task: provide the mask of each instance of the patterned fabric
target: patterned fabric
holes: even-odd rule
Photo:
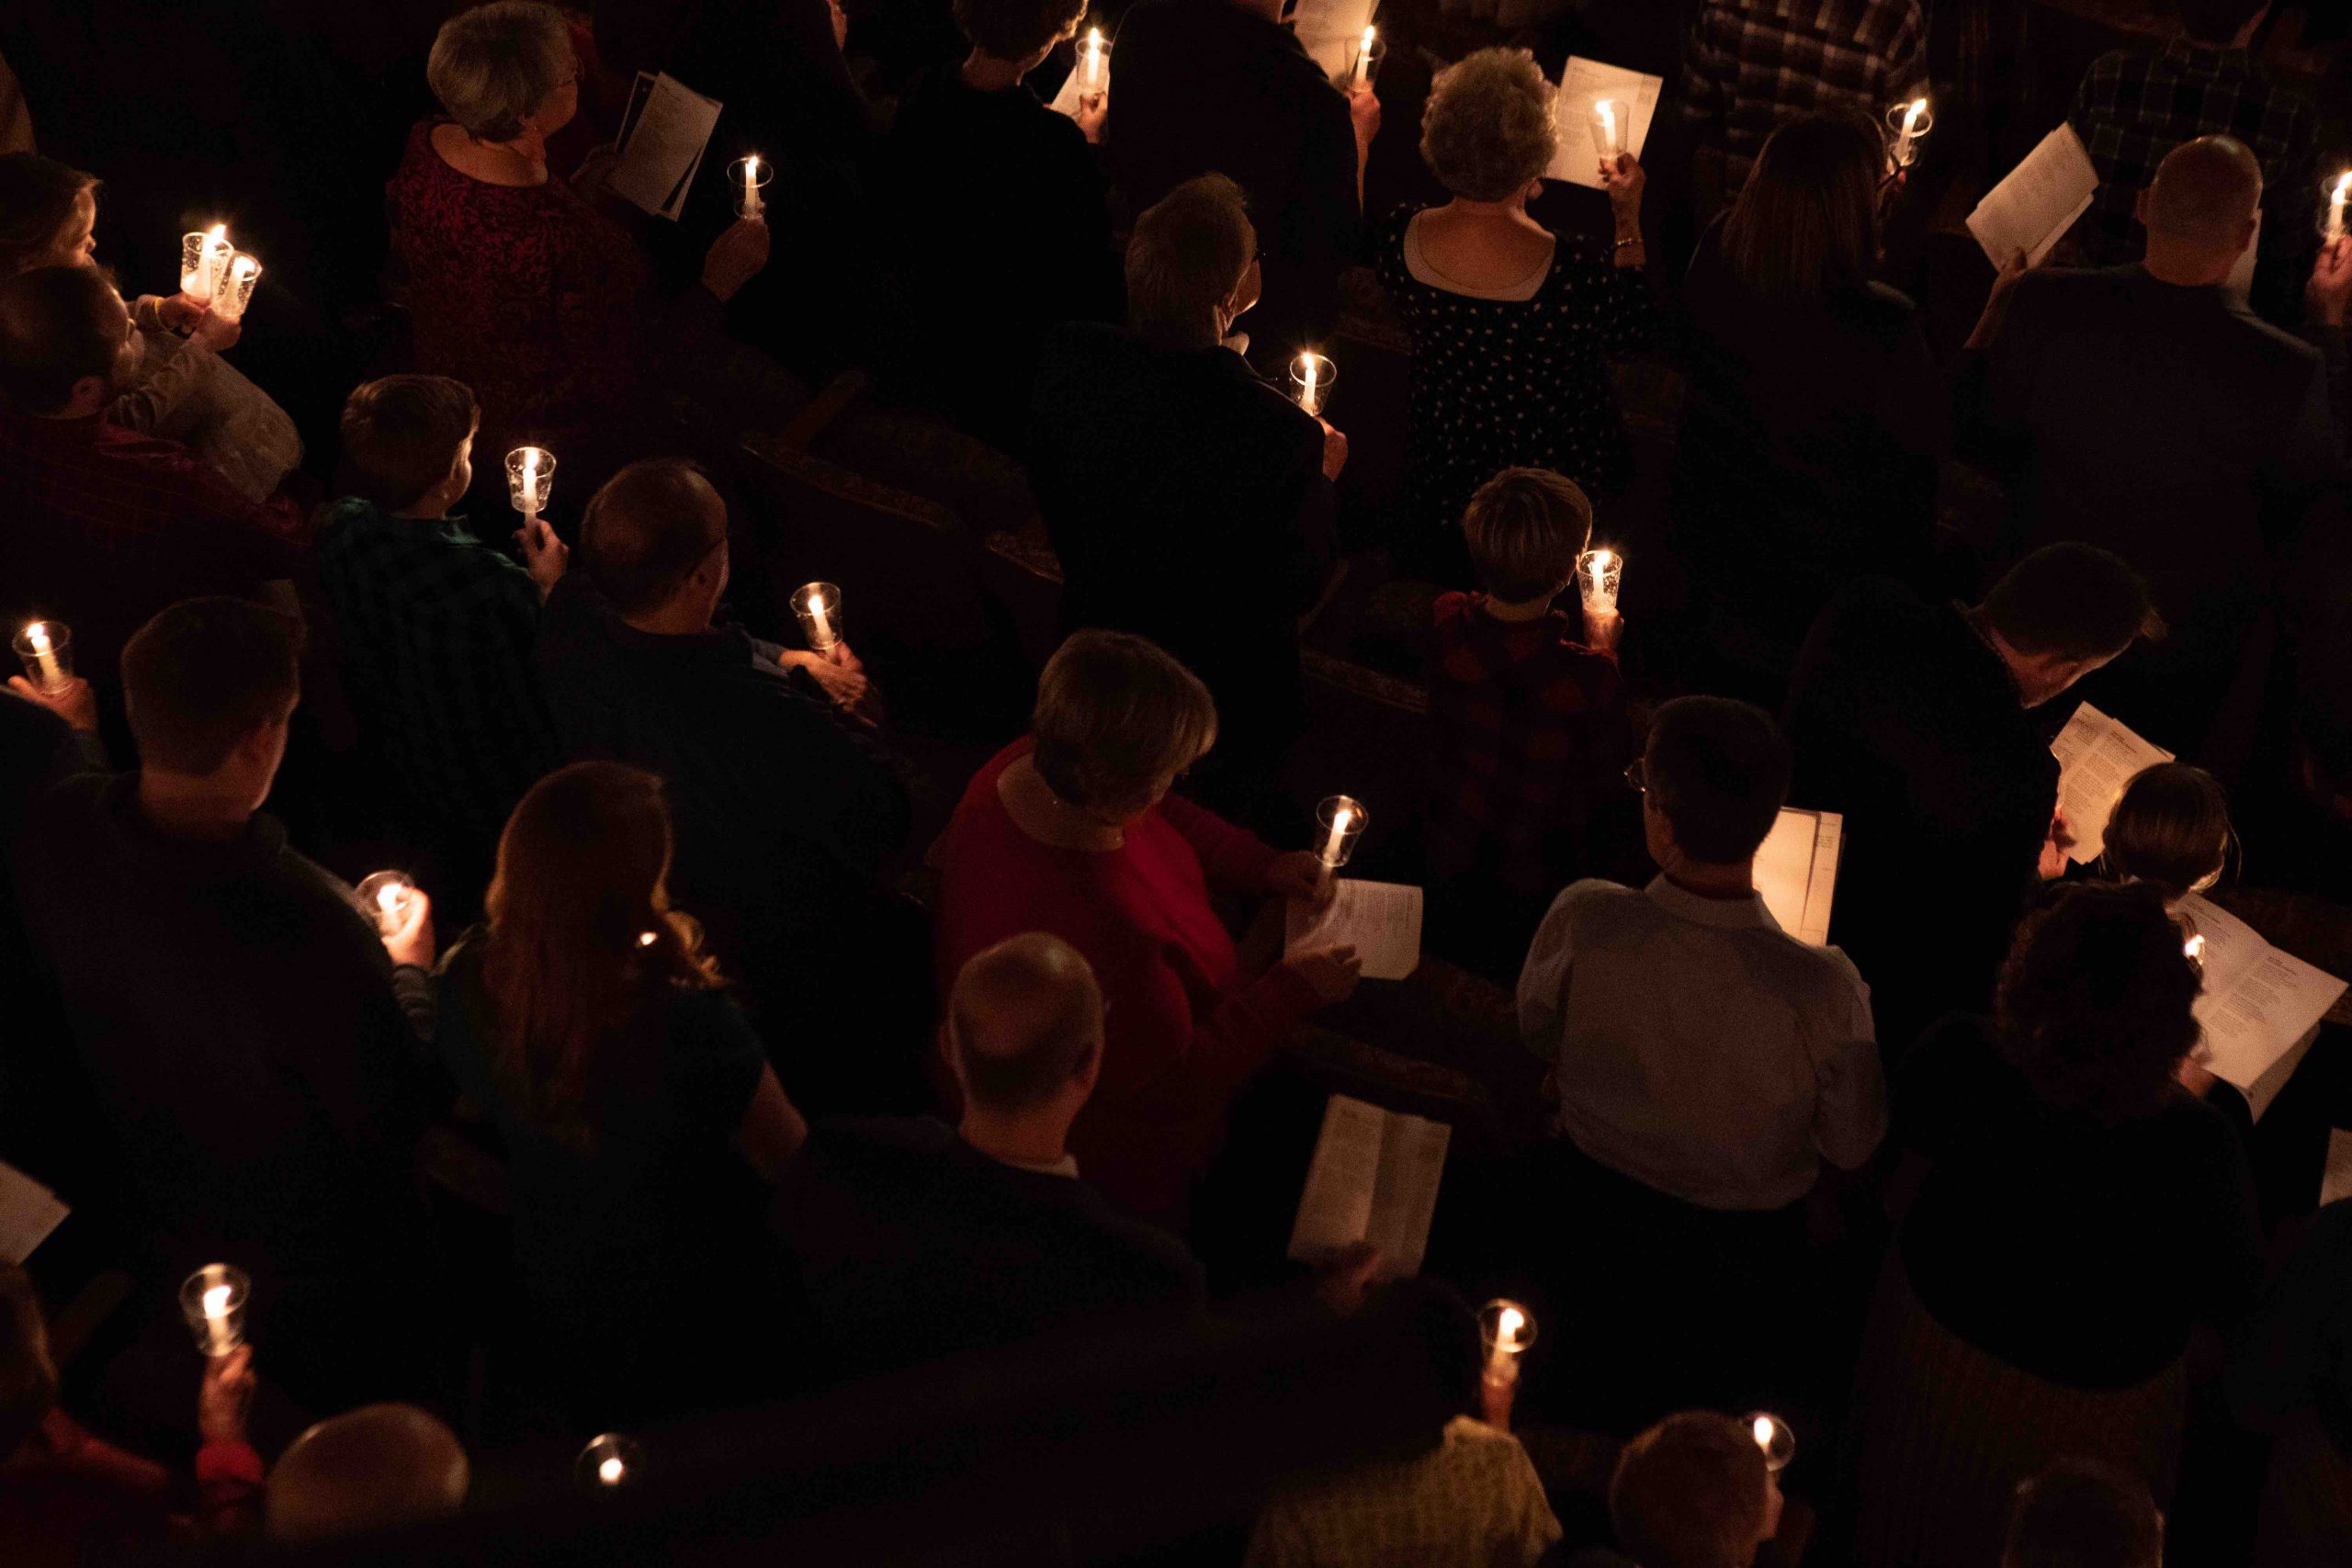
[[[1257,1523],[1246,1561],[1249,1568],[1420,1568],[1432,1564],[1533,1564],[1562,1534],[1533,1465],[1514,1436],[1464,1416],[1451,1421],[1437,1450],[1411,1460],[1372,1463],[1327,1481],[1286,1491],[1272,1500]]]
[[[1656,330],[1656,310],[1645,270],[1593,259],[1562,244],[1535,295],[1522,301],[1479,299],[1434,287],[1412,276],[1405,259],[1405,233],[1419,209],[1405,209],[1386,221],[1376,243],[1374,268],[1413,341],[1408,383],[1408,487],[1415,525],[1452,528],[1475,489],[1503,468],[1525,464],[1553,469],[1590,489],[1604,487],[1626,472],[1630,460],[1620,414],[1607,380],[1606,356],[1645,347]]]
[[[522,437],[560,448],[619,402],[636,378],[633,323],[641,316],[650,283],[650,266],[625,232],[556,176],[536,187],[504,187],[471,178],[450,166],[430,145],[438,119],[413,127],[401,164],[386,188],[389,217],[404,277],[402,294],[413,328],[415,369],[464,380],[476,393],[483,412],[478,449],[499,455]]]
[[[1682,90],[1685,116],[1700,128],[1702,144],[1724,154],[1725,194],[1737,190],[1764,141],[1779,123],[1804,112],[1844,107],[1858,110],[1877,123],[1890,106],[1915,96],[1925,85],[1925,27],[1919,0],[1708,0],[1694,27],[1686,57]]]
[[[1508,624],[1484,613],[1485,595],[1452,592],[1436,601],[1430,692],[1435,781],[1425,835],[1430,874],[1440,879],[1483,873],[1516,893],[1549,894],[1565,879],[1599,791],[1624,789],[1618,777],[1634,751],[1624,688],[1613,661],[1572,641],[1567,615],[1555,609],[1538,620]]]
[[[418,804],[475,836],[495,836],[519,795],[556,760],[554,738],[530,661],[541,598],[527,572],[468,533],[461,520],[423,521],[387,516],[370,502],[349,497],[327,509],[319,545],[321,576],[337,621],[352,685],[378,724],[388,758]]]
[[[2251,148],[2261,165],[2266,192],[2255,299],[2261,305],[2279,299],[2281,278],[2289,303],[2300,299],[2301,278],[2316,251],[2318,185],[2314,149],[2317,119],[2312,107],[2270,82],[2245,50],[2211,48],[2178,38],[2155,53],[2138,49],[2111,51],[2095,62],[2079,89],[2069,118],[2086,147],[2101,181],[2089,215],[2075,232],[2090,259],[2099,265],[2120,265],[2140,259],[2145,235],[2134,214],[2135,197],[2151,183],[2163,158],[2182,143],[2204,135],[2229,134]]]

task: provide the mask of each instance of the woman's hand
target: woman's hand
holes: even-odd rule
[[[1610,202],[1619,238],[1639,236],[1639,214],[1647,175],[1640,164],[1631,154],[1620,153],[1613,164],[1605,161],[1600,164],[1600,176]]]
[[[412,966],[430,970],[435,958],[435,943],[431,919],[431,900],[422,888],[411,889],[402,904],[400,922],[380,939],[395,966]]]
[[[208,1358],[199,1390],[198,1410],[198,1431],[205,1444],[243,1442],[246,1437],[246,1417],[256,1380],[252,1370],[252,1346],[243,1344],[224,1356]]]
[[[1107,93],[1098,92],[1080,95],[1075,121],[1089,144],[1099,144],[1107,118]]]
[[[1336,1005],[1351,996],[1361,979],[1361,960],[1354,946],[1343,943],[1307,951],[1285,961],[1285,964],[1308,985],[1324,1006]]]
[[[702,285],[725,304],[767,265],[770,254],[770,233],[764,222],[759,219],[741,218],[718,235],[707,252],[701,277]]]
[[[2040,852],[2037,870],[2041,880],[2052,881],[2064,876],[2068,863],[2068,853],[2077,843],[2063,810],[2054,811]]]
[[[1263,888],[1269,897],[1296,898],[1316,908],[1328,905],[1335,895],[1337,883],[1327,872],[1317,855],[1305,851],[1281,854],[1268,865]]]

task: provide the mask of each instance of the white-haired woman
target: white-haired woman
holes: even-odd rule
[[[1605,355],[1637,348],[1655,329],[1639,219],[1645,173],[1629,155],[1600,169],[1614,221],[1614,246],[1600,259],[1563,244],[1525,211],[1556,151],[1553,89],[1525,49],[1477,51],[1437,75],[1423,116],[1422,158],[1454,197],[1442,207],[1401,209],[1381,230],[1374,263],[1413,341],[1408,469],[1414,524],[1405,553],[1424,570],[1467,583],[1467,566],[1457,522],[1475,488],[1506,467],[1532,466],[1566,475],[1590,491],[1608,488],[1627,465],[1622,424],[1605,376]]]
[[[498,455],[520,439],[556,447],[582,441],[619,412],[636,381],[652,269],[636,243],[548,165],[548,140],[571,120],[577,109],[579,65],[571,25],[557,8],[536,0],[498,0],[458,14],[442,26],[428,59],[428,82],[446,113],[417,124],[387,192],[419,371],[453,377],[475,389],[483,413],[477,448]],[[765,264],[765,227],[747,220],[723,232],[706,260],[700,286],[724,302]]]

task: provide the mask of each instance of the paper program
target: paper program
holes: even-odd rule
[[[1996,270],[2007,265],[2017,251],[2024,251],[2032,264],[2037,265],[2093,202],[2099,178],[2077,133],[2063,121],[1998,184],[1987,192],[1965,221]]]
[[[1573,56],[1566,63],[1556,95],[1555,122],[1557,141],[1555,156],[1544,177],[1602,189],[1598,172],[1600,158],[1590,113],[1597,99],[1609,98],[1626,104],[1629,122],[1624,139],[1625,148],[1637,161],[1642,154],[1663,85],[1661,78]]]
[[[1286,1256],[1293,1259],[1319,1265],[1358,1242],[1369,1241],[1382,1252],[1381,1277],[1395,1279],[1418,1274],[1424,1257],[1451,1134],[1449,1125],[1405,1113],[1389,1111],[1346,1095],[1331,1095],[1303,1191]]]
[[[2057,802],[2076,841],[2068,857],[2077,863],[2090,864],[2103,852],[2105,829],[2130,780],[2145,768],[2174,760],[2174,754],[2153,746],[2126,727],[2086,702],[2080,705],[2050,746],[2061,767]]]
[[[1294,898],[1285,909],[1285,959],[1308,949],[1335,943],[1350,943],[1356,948],[1365,979],[1404,979],[1419,966],[1424,895],[1420,887],[1340,878],[1332,902],[1318,911]]]

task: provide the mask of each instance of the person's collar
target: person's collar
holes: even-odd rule
[[[1012,1159],[982,1150],[983,1156],[1007,1168],[1040,1175],[1062,1178],[1074,1180],[1080,1179],[1080,1169],[1076,1156],[1067,1153],[1057,1161],[1046,1165]]]
[[[284,825],[266,812],[254,812],[241,833],[223,839],[186,837],[169,832],[151,821],[139,802],[139,773],[135,770],[119,775],[107,784],[103,797],[107,812],[143,852],[182,860],[268,862],[276,859],[288,841]]]
[[[2250,50],[2231,45],[2217,45],[2194,41],[2184,35],[2176,37],[2169,41],[2165,51],[2166,56],[2211,68],[2228,67],[2248,70],[2253,66]]]
[[[1645,888],[1645,896],[1668,912],[1698,924],[1726,929],[1778,929],[1759,896],[1752,891],[1741,897],[1714,897],[1689,890],[1660,872]]]

